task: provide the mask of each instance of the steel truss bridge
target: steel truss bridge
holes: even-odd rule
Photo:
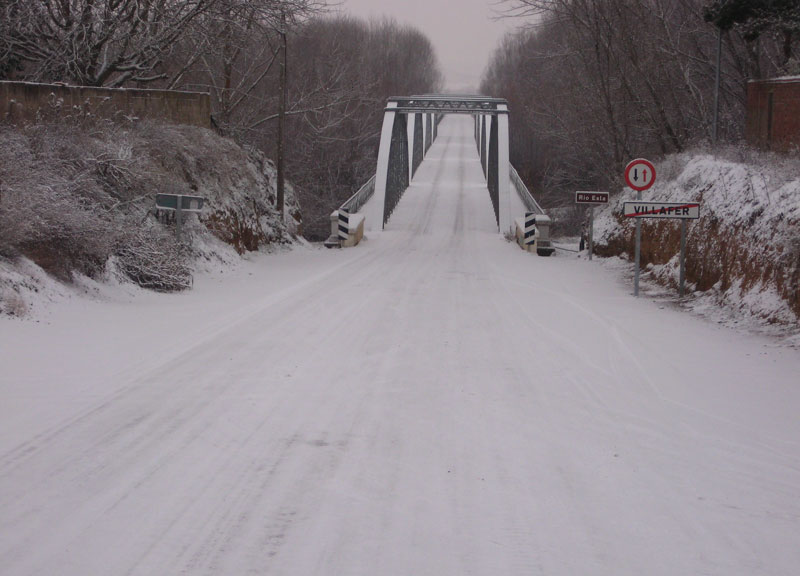
[[[375,176],[340,207],[342,213],[356,213],[373,197],[372,221],[382,218],[381,229],[385,226],[438,134],[438,124],[446,114],[465,114],[473,116],[475,125],[475,139],[495,214],[499,233],[504,234],[513,230],[514,219],[522,214],[511,214],[510,194],[516,194],[528,212],[544,215],[543,211],[519,177],[509,160],[509,111],[507,100],[476,95],[419,95],[389,98],[385,109]],[[335,228],[329,242],[335,242],[336,232]]]

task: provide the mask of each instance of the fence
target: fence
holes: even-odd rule
[[[0,119],[15,122],[35,122],[44,117],[55,115],[87,114],[103,118],[114,118],[123,117],[160,119],[172,123],[211,128],[211,104],[209,94],[177,91],[141,89],[118,89],[0,81]]]

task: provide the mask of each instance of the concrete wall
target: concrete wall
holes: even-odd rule
[[[746,134],[748,143],[761,148],[782,151],[800,147],[800,77],[784,78],[749,82],[747,86],[747,111]]]
[[[88,113],[105,118],[114,118],[122,115],[135,117],[160,119],[173,123],[211,128],[211,103],[209,94],[161,90],[118,89],[70,86],[16,82],[0,81],[0,119],[15,122],[34,122],[41,117]]]

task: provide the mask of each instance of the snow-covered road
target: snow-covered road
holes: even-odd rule
[[[0,575],[438,575],[796,575],[800,566],[800,354],[629,295],[631,290],[598,264],[567,257],[538,258],[499,237],[475,148],[470,118],[450,117],[441,125],[440,136],[383,233],[348,251],[301,250],[258,259],[249,270],[224,281],[202,278],[191,295],[154,297],[131,303],[91,303],[41,324],[1,321],[0,330]]]

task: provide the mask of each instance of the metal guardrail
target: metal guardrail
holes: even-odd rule
[[[342,204],[341,208],[346,210],[350,213],[357,213],[361,208],[371,197],[374,193],[376,176],[374,174],[358,191]]]
[[[325,241],[324,245],[329,248],[337,247],[341,247],[347,239],[349,235],[350,215],[358,213],[364,205],[374,194],[376,177],[373,175],[358,191],[349,198],[335,211],[331,215],[331,223],[332,229],[331,236]],[[357,244],[360,237],[359,235],[354,242]]]
[[[528,211],[543,215],[545,214],[545,212],[534,198],[522,180],[517,171],[511,164],[509,164],[510,172],[510,179],[512,184],[516,190],[518,195]]]

